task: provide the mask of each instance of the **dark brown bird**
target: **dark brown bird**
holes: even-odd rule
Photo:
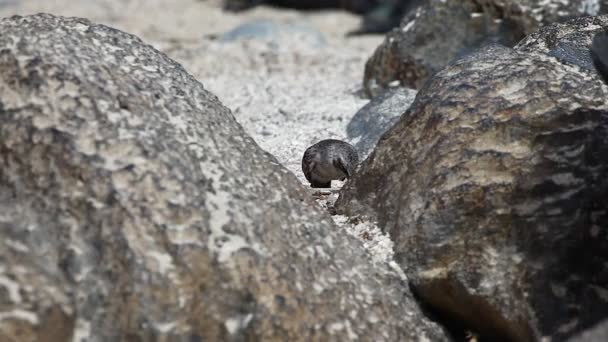
[[[608,83],[608,32],[602,32],[595,35],[593,39],[592,44],[590,51],[594,64],[598,72],[605,82]]]
[[[313,188],[331,188],[331,180],[343,180],[351,177],[358,163],[358,155],[353,146],[343,141],[332,139],[327,139],[319,142],[309,147],[305,152],[302,161],[302,169],[305,176]]]

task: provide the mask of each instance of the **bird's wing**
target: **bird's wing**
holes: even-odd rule
[[[608,83],[608,32],[603,32],[595,35],[591,46],[590,51],[595,67],[606,83]]]
[[[304,161],[302,164],[302,169],[306,179],[310,182],[312,182],[312,173],[314,170],[316,166],[316,163],[313,161]]]

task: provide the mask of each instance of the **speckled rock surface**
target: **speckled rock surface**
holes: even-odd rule
[[[418,94],[412,106],[383,138],[374,151],[343,190],[335,206],[341,214],[365,213],[385,231],[389,232],[395,244],[395,256],[423,300],[464,326],[493,340],[501,336],[514,341],[531,341],[536,337],[549,335],[560,341],[608,316],[608,270],[605,265],[608,260],[608,214],[605,203],[608,193],[608,123],[607,88],[593,72],[560,63],[547,55],[525,53],[493,45],[457,61],[437,74]]]
[[[597,15],[600,11],[599,2],[595,0],[588,1],[536,0],[476,0],[456,1],[430,0],[415,13],[406,16],[399,27],[388,34],[385,40],[377,49],[366,65],[364,77],[364,86],[369,96],[374,96],[389,84],[396,82],[406,86],[418,89],[425,83],[427,79],[455,58],[466,54],[486,43],[498,43],[508,46],[513,46],[521,39],[541,26],[575,17],[586,15]]]
[[[402,87],[388,89],[373,99],[356,113],[347,126],[347,132],[349,141],[354,145],[359,154],[360,160],[364,160],[372,151],[383,134],[398,121],[399,117],[407,110],[414,100],[416,93],[414,90]]]
[[[544,53],[557,58],[560,62],[572,65],[576,65],[582,68],[590,70],[595,70],[589,50],[593,38],[596,33],[602,32],[608,30],[608,16],[604,15],[602,16],[577,18],[564,23],[558,23],[546,26],[528,36],[514,47],[519,51]]]
[[[440,328],[422,317],[398,271],[372,262],[359,241],[338,230],[294,177],[254,143],[224,106],[180,66],[134,36],[83,19],[41,15],[0,20],[0,258],[0,340],[106,341],[335,340],[446,340]]]

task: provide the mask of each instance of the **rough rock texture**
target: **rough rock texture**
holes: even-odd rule
[[[416,91],[402,87],[388,89],[373,99],[356,113],[348,124],[347,129],[348,139],[355,147],[359,154],[360,160],[364,160],[372,151],[383,134],[398,121],[399,117],[409,108],[415,97]]]
[[[589,50],[593,38],[597,33],[606,31],[608,28],[608,16],[602,16],[577,18],[564,23],[558,23],[546,26],[528,36],[515,46],[516,49],[521,51],[543,53],[557,58],[560,62],[578,66],[585,69],[591,70],[595,70]]]
[[[0,340],[102,341],[299,340],[446,340],[440,328],[422,317],[397,271],[372,263],[357,240],[336,229],[295,178],[251,140],[226,108],[179,65],[131,35],[81,19],[40,15],[3,19],[0,24],[0,217]]]
[[[529,54],[498,46],[491,46],[455,62],[437,74],[418,94],[412,106],[382,139],[372,154],[342,191],[336,206],[340,214],[365,213],[394,239],[396,258],[421,298],[448,319],[493,340],[502,337],[507,340],[530,341],[539,335],[552,335],[558,342],[608,316],[608,214],[605,200],[608,195],[608,120],[607,89],[595,73],[561,63],[543,54]]]
[[[428,0],[382,0],[382,1],[364,14],[359,30],[353,33],[385,33],[396,27],[398,27],[403,18],[410,12],[416,9]]]
[[[527,34],[531,33],[540,26],[578,16],[599,13],[598,1],[522,0],[473,0],[457,1],[429,0],[424,6],[420,7],[416,13],[405,17],[399,28],[392,31],[367,62],[364,75],[364,86],[369,96],[373,96],[392,82],[397,81],[406,86],[419,89],[429,77],[442,68],[455,58],[468,53],[487,42],[499,43],[508,46],[513,46]]]
[[[568,342],[603,342],[608,341],[608,319],[590,329],[568,340]]]

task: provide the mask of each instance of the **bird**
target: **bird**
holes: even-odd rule
[[[327,139],[318,142],[305,150],[302,160],[302,169],[305,176],[312,188],[331,188],[331,180],[344,180],[352,177],[354,171],[359,161],[357,152],[353,146],[343,141],[334,139]]]
[[[595,35],[593,39],[592,44],[590,51],[594,64],[598,72],[604,81],[604,82],[608,83],[608,32],[602,32]]]

